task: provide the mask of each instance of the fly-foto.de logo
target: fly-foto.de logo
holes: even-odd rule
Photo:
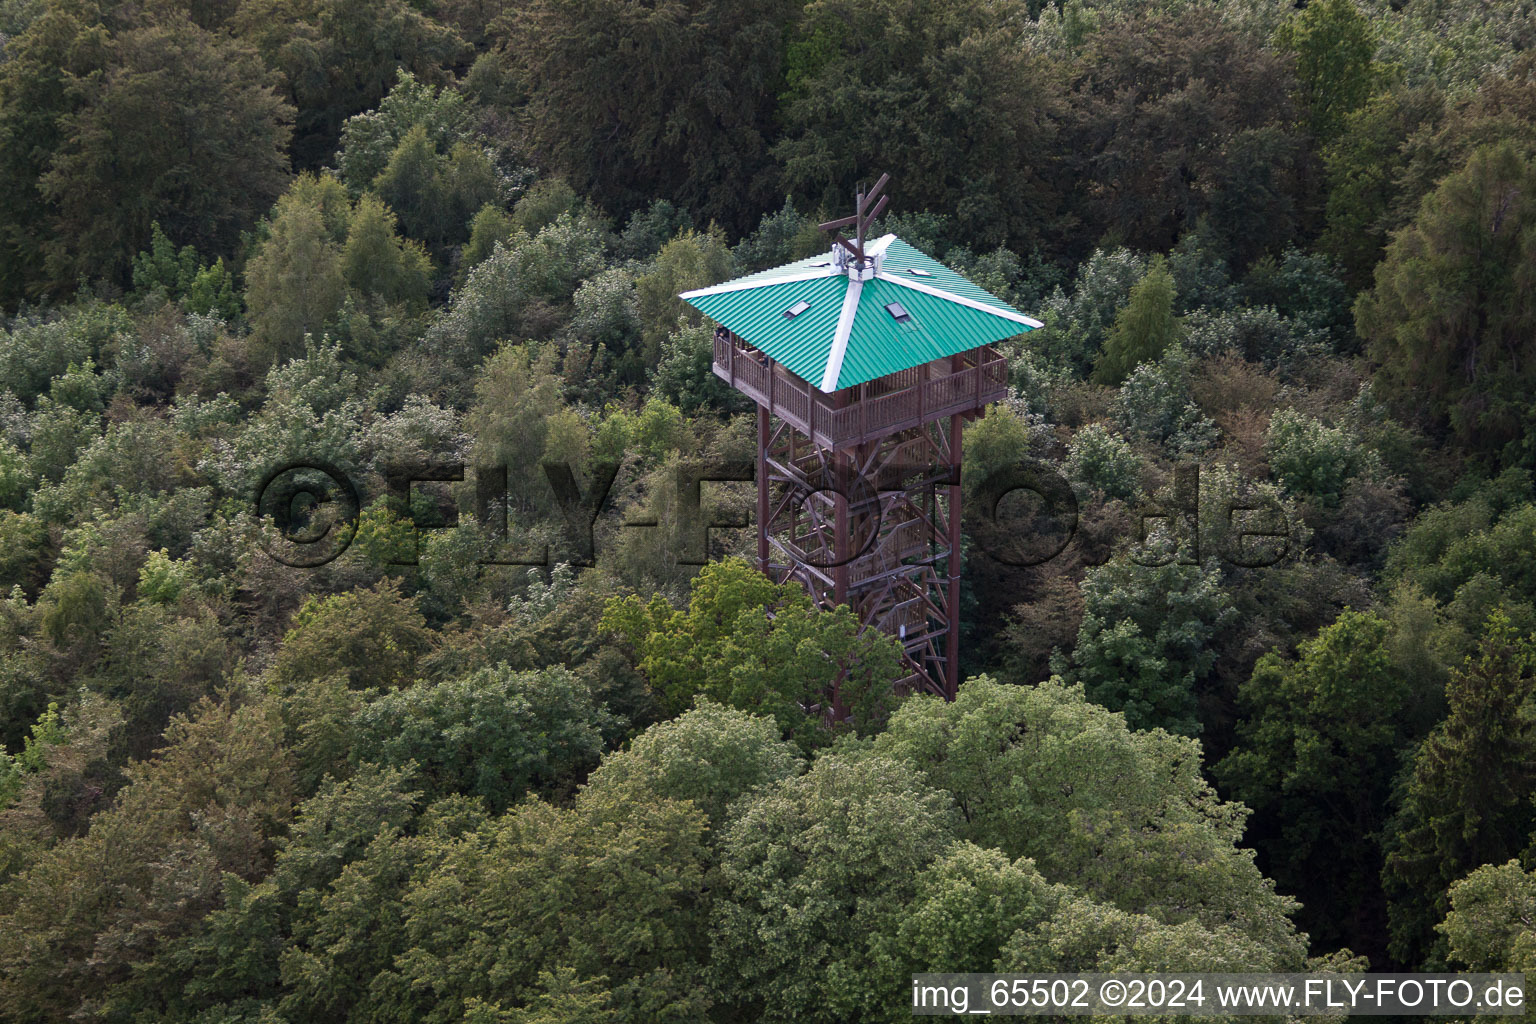
[[[1176,466],[1165,499],[1132,509],[1128,557],[1139,565],[1194,564],[1213,557],[1246,569],[1276,565],[1296,548],[1292,517],[1273,492],[1237,482],[1226,472],[1217,487],[1202,487],[1202,467],[1189,463]],[[1051,463],[1024,462],[995,470],[966,473],[964,509],[969,558],[984,557],[1014,568],[1040,565],[1066,554],[1078,539],[1085,514],[1076,489]],[[339,558],[356,539],[362,508],[359,489],[343,469],[316,460],[276,467],[263,477],[255,493],[255,512],[272,527],[262,533],[262,548],[278,563],[297,568],[316,568]],[[822,464],[781,485],[780,507],[837,509],[852,541],[840,558],[815,562],[817,569],[831,569],[869,555],[891,510],[886,497],[926,490],[940,503],[961,483],[958,468],[887,464],[873,477],[840,465]],[[399,508],[410,509],[417,484],[472,483],[474,517],[486,535],[487,549],[479,565],[551,565],[551,544],[514,536],[508,525],[509,473],[507,467],[454,464],[391,466],[384,473],[384,493]],[[755,483],[758,464],[752,460],[680,461],[671,467],[672,503],[667,523],[653,518],[626,518],[617,524],[622,529],[667,530],[678,565],[701,565],[709,561],[710,531],[750,528],[751,518],[705,501],[705,487]],[[596,527],[602,515],[618,513],[612,500],[620,463],[594,463],[583,482],[568,463],[546,462],[540,466],[562,541],[559,561],[579,568],[596,565]],[[416,540],[431,530],[452,528],[419,523],[409,520],[414,542],[385,560],[392,565],[417,565]],[[1077,555],[1086,565],[1105,560],[1109,553],[1101,543]]]

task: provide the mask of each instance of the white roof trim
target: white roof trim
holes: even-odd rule
[[[877,239],[867,243],[864,248],[867,256],[882,256],[891,243],[895,241],[897,236],[893,234],[886,234]]]
[[[825,393],[831,393],[837,390],[837,382],[855,318],[858,311],[863,282],[857,279],[850,279],[833,342],[829,354],[823,378],[818,388]]]
[[[758,280],[728,282],[704,288],[679,293],[680,298],[687,299],[763,287],[830,277],[841,272],[835,268],[827,267],[818,267],[806,271]]]
[[[1043,322],[1008,309],[1000,308],[932,286],[908,279],[898,277],[882,271],[876,274],[876,279],[924,293],[1026,325],[1032,329],[1043,327]]]

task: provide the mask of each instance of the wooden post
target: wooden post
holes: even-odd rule
[[[851,485],[851,473],[846,471],[848,460],[844,452],[835,451],[831,452],[834,475],[834,483],[837,490],[833,497],[835,510],[834,523],[834,604],[847,604],[851,549],[850,524],[847,492]]]
[[[951,701],[955,699],[959,682],[960,583],[961,567],[961,499],[960,476],[962,441],[962,418],[958,414],[950,417],[950,445],[949,458],[950,470],[948,523],[949,543],[947,592],[947,620],[945,699]]]
[[[758,446],[756,472],[757,494],[757,554],[759,571],[767,576],[769,570],[768,559],[768,546],[770,485],[767,463],[767,450],[770,438],[770,422],[768,410],[763,405],[757,405]]]

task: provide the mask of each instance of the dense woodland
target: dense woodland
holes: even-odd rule
[[[1536,6],[1523,2],[1000,0],[218,0],[0,0],[0,821],[0,1019],[18,1022],[858,1022],[906,1019],[908,975],[925,970],[1536,969],[1536,30]],[[677,461],[752,457],[751,411],[709,371],[711,329],[675,294],[824,250],[816,225],[889,170],[892,230],[1046,324],[1009,344],[1011,396],[967,428],[965,486],[992,468],[1043,459],[1076,488],[1081,526],[1058,557],[1023,568],[967,551],[963,685],[957,702],[893,697],[894,644],[756,574],[747,530],[715,530],[710,564],[685,565],[675,543]],[[269,472],[298,461],[341,467],[360,491],[351,547],[319,568],[282,565],[252,495]],[[483,565],[498,531],[475,518],[474,479],[389,489],[398,465],[506,466],[509,543],[550,552],[547,567]],[[1224,555],[1222,509],[1242,495],[1284,513],[1283,559],[1256,567]],[[619,463],[590,551],[575,550],[543,462],[568,463],[581,490]],[[1132,556],[1146,510],[1175,506],[1194,465],[1200,489],[1176,556],[1157,566]],[[855,716],[833,728],[813,705],[841,673]],[[720,516],[750,513],[749,485],[718,485],[705,499]]]

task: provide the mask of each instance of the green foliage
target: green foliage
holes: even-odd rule
[[[1218,433],[1214,423],[1202,414],[1192,399],[1190,387],[1191,361],[1181,346],[1175,342],[1156,363],[1143,363],[1130,373],[1115,398],[1114,409],[1116,417],[1129,434],[1163,445],[1170,454],[1185,455],[1198,454],[1212,445]]]
[[[433,685],[422,684],[384,696],[362,708],[352,723],[351,760],[397,766],[418,764],[428,798],[462,793],[478,797],[498,814],[529,792],[550,793],[569,787],[587,770],[596,765],[603,748],[602,735],[614,726],[610,716],[595,704],[587,688],[564,668],[515,673],[504,665]]]
[[[37,241],[50,235],[55,211],[38,190],[38,180],[48,169],[61,140],[61,120],[79,107],[78,94],[69,88],[70,77],[98,73],[105,62],[108,34],[89,11],[51,5],[14,37],[6,40],[6,61],[0,65],[0,247],[0,299],[8,309],[21,299],[45,294],[53,289],[42,254],[36,251]]]
[[[185,245],[178,251],[165,234],[158,220],[152,223],[150,248],[139,252],[132,262],[133,289],[142,295],[157,292],[170,300],[178,300],[187,311],[203,315],[213,313],[228,321],[237,319],[243,307],[235,292],[233,276],[225,266],[221,256],[209,264],[202,262],[200,255],[192,245]]]
[[[922,970],[948,963],[996,964],[1007,941],[1050,919],[1058,907],[1066,887],[1049,884],[1029,858],[1012,859],[997,849],[986,849],[966,841],[954,844],[946,854],[924,867],[917,877],[915,898],[898,929],[899,944]]]
[[[928,697],[912,697],[893,716],[890,729],[876,741],[875,749],[919,770],[928,783],[950,794],[961,812],[958,835],[1026,864],[1032,862],[1048,880],[1067,884],[1108,905],[1173,926],[1196,922],[1209,929],[1232,931],[1268,950],[1278,964],[1299,962],[1305,945],[1287,918],[1295,903],[1277,894],[1253,865],[1252,852],[1241,847],[1246,812],[1240,805],[1221,801],[1201,776],[1197,743],[1162,731],[1129,730],[1125,718],[1089,702],[1081,689],[1054,679],[1036,686],[1010,686],[983,676],[966,681],[953,704]]]
[[[817,254],[827,247],[826,235],[817,229],[815,219],[797,210],[790,197],[786,197],[783,207],[777,212],[764,215],[757,228],[733,247],[731,253],[735,271],[739,274],[751,273],[788,263]]]
[[[804,766],[798,749],[780,738],[778,725],[772,719],[750,715],[703,698],[676,718],[652,727],[634,739],[628,749],[609,754],[587,783],[588,796],[617,805],[668,800],[687,800],[706,813],[713,828],[719,829],[733,804],[800,772]]]
[[[71,364],[83,365],[87,360],[101,359],[104,351],[133,330],[132,322],[121,306],[92,303],[46,317],[33,315],[19,318],[0,333],[0,384],[30,406],[38,396],[48,393],[52,380],[66,372]]]
[[[298,188],[291,189],[276,206],[268,237],[247,266],[247,303],[253,325],[272,361],[289,358],[302,349],[306,335],[315,334],[337,313],[345,294],[346,283],[342,268],[340,240],[328,222],[326,207],[308,200]],[[318,179],[314,188],[323,195],[328,187],[341,188],[332,178]]]
[[[201,315],[216,315],[227,321],[233,321],[240,317],[244,306],[235,291],[234,276],[225,266],[221,256],[214,263],[199,270],[188,287],[182,301],[187,311]]]
[[[512,210],[511,219],[514,228],[530,235],[536,235],[541,229],[557,220],[563,213],[578,217],[582,212],[582,202],[570,185],[561,177],[548,177],[540,180],[531,185],[517,202]]]
[[[411,680],[418,658],[432,646],[433,638],[413,600],[401,594],[397,583],[387,580],[373,587],[306,601],[294,620],[293,626],[284,636],[271,670],[274,683],[284,687],[301,681],[322,679],[334,673],[344,673],[353,688],[392,689]]]
[[[0,506],[15,511],[20,509],[28,493],[32,489],[33,481],[25,454],[7,441],[0,440]]]
[[[28,464],[32,476],[40,481],[57,482],[64,477],[80,452],[96,438],[101,428],[101,419],[99,413],[56,404],[50,396],[39,400],[33,422]]]
[[[167,732],[167,745],[154,760],[126,768],[128,783],[111,807],[96,815],[86,833],[58,843],[25,872],[0,889],[0,989],[9,1011],[23,1019],[47,1019],[98,1006],[108,986],[128,980],[135,962],[149,959],[193,930],[205,912],[217,904],[223,871],[251,881],[271,869],[272,839],[286,822],[292,806],[292,776],[275,719],[263,705],[202,704],[191,717],[178,719]]]
[[[621,383],[637,383],[644,380],[647,368],[640,339],[639,301],[634,278],[627,269],[612,268],[598,273],[580,285],[573,296],[573,317],[567,329],[573,349],[578,353],[584,350],[589,365],[595,368],[606,363],[613,377]]]
[[[709,1001],[701,979],[708,946],[709,875],[704,815],[686,802],[667,800],[638,804],[610,802],[593,795],[566,811],[534,800],[451,845],[439,869],[414,880],[404,894],[403,951],[374,984],[392,993],[396,1009],[422,1021],[454,1021],[472,999],[484,1004],[483,1010],[539,1002],[550,990],[540,973],[567,966],[585,979],[604,977],[621,1019],[700,1019]]]
[[[367,767],[345,782],[328,781],[315,796],[298,806],[289,834],[281,839],[271,872],[256,885],[225,874],[222,904],[204,919],[205,926],[119,991],[116,1010],[156,1014],[164,1019],[277,1017],[277,1005],[292,1019],[354,1006],[362,1016],[378,1010],[368,999],[367,984],[399,950],[400,895],[413,870],[427,870],[442,858],[444,847],[458,835],[483,823],[484,815],[462,801],[445,801],[418,814],[420,797],[409,774]]]
[[[620,254],[630,259],[648,260],[655,256],[664,244],[694,225],[687,211],[680,209],[667,199],[654,199],[644,209],[635,210],[617,241]]]
[[[419,126],[435,149],[445,152],[465,136],[469,114],[463,95],[451,89],[435,87],[406,70],[400,75],[376,109],[348,118],[341,129],[341,140],[336,163],[342,179],[356,197],[372,187],[388,165],[396,148],[408,133]]]
[[[1475,865],[1501,863],[1519,854],[1536,832],[1536,653],[1536,642],[1516,634],[1506,617],[1497,613],[1490,618],[1475,660],[1453,672],[1446,693],[1448,716],[1419,746],[1387,856],[1384,880],[1391,898],[1392,952],[1401,963],[1442,962],[1445,950],[1432,948],[1432,928],[1449,910],[1447,889]]]
[[[695,0],[674,7],[640,8],[614,0],[588,6],[561,0],[540,0],[499,18],[493,34],[505,44],[510,65],[529,96],[527,110],[534,145],[569,182],[608,210],[634,210],[658,196],[668,197],[705,220],[716,219],[744,230],[743,216],[774,195],[766,157],[773,91],[779,80],[782,39],[797,9],[783,0],[754,0],[750,3]]]
[[[1307,330],[1282,316],[1271,305],[1218,311],[1199,308],[1182,319],[1182,347],[1195,356],[1210,356],[1230,353],[1250,362],[1259,362],[1269,366],[1287,366],[1322,349],[1326,339],[1317,332]]]
[[[430,260],[418,244],[402,240],[397,234],[395,214],[375,197],[366,194],[358,202],[352,214],[345,243],[341,253],[342,275],[348,286],[355,292],[373,296],[385,302],[401,303],[418,308],[425,306],[431,271]]]
[[[406,132],[381,173],[371,187],[396,211],[407,234],[435,247],[463,242],[468,236],[471,219],[477,210],[500,199],[501,183],[496,169],[484,151],[467,141],[456,142],[446,153],[438,152],[428,134],[428,125],[419,123]]]
[[[1089,698],[1124,715],[1133,728],[1161,728],[1188,735],[1200,733],[1197,705],[1217,659],[1219,638],[1237,616],[1229,595],[1223,590],[1220,573],[1212,561],[1201,567],[1171,560],[1153,567],[1120,557],[1088,572],[1082,584],[1084,611],[1071,661],[1070,679],[1082,684]]]
[[[1181,315],[1202,309],[1225,311],[1236,301],[1236,291],[1231,280],[1231,268],[1219,240],[1211,237],[1210,222],[1208,218],[1198,223],[1194,230],[1184,232],[1168,255],[1168,267],[1175,284],[1177,310]]]
[[[902,969],[906,955],[894,941],[902,918],[916,896],[922,871],[950,848],[955,817],[948,796],[919,781],[901,762],[886,756],[855,758],[824,754],[804,776],[792,777],[745,806],[726,828],[722,841],[722,886],[713,919],[712,979],[729,1004],[761,1007],[762,1020],[791,1021],[812,1017],[831,1022],[893,1018],[904,997],[910,999]]]
[[[87,358],[82,365],[71,363],[64,372],[50,383],[48,398],[56,405],[70,408],[84,412],[100,413],[104,405],[103,399],[104,383],[93,360]]]
[[[1536,962],[1536,945],[1530,923],[1536,903],[1536,872],[1522,871],[1519,862],[1512,861],[1499,865],[1483,865],[1452,886],[1449,898],[1452,909],[1439,928],[1446,938],[1453,961],[1472,970],[1495,971],[1529,971]]]
[[[967,485],[967,493],[973,493],[977,484],[1016,467],[1035,454],[1041,442],[1041,430],[1036,418],[1018,412],[1007,403],[999,403],[988,407],[983,417],[968,426],[963,436],[964,471],[961,484]]]
[[[1350,292],[1340,278],[1336,266],[1329,258],[1292,247],[1285,250],[1279,262],[1267,256],[1254,263],[1244,281],[1242,291],[1254,306],[1272,306],[1294,325],[1297,332],[1313,332],[1326,336],[1336,350],[1349,352],[1356,348],[1350,304]]]
[[[774,148],[788,186],[827,210],[842,210],[861,181],[867,188],[880,167],[904,167],[900,180],[905,209],[951,212],[963,237],[985,247],[1039,238],[1056,215],[1060,192],[1048,166],[1036,156],[1056,144],[1060,91],[1054,67],[1031,59],[1017,44],[1010,23],[1029,18],[1026,4],[958,5],[916,0],[895,4],[863,0],[820,0],[807,6],[788,44],[786,88],[778,104],[785,131]]]
[[[477,364],[501,342],[548,335],[566,314],[564,308],[581,283],[601,271],[604,240],[596,225],[564,215],[531,238],[516,234],[508,244],[494,248],[493,254],[471,270],[464,286],[456,292],[447,314],[436,320],[426,334],[426,346],[454,364],[466,369]]]
[[[294,124],[293,161],[296,168],[313,171],[332,156],[349,117],[378,107],[405,71],[426,86],[442,84],[450,78],[447,69],[465,56],[465,42],[451,29],[400,0],[320,0],[310,5],[292,5],[276,0],[244,4],[237,20],[254,36],[267,64],[279,70],[296,112]]]
[[[29,202],[45,222],[46,280],[54,289],[73,286],[81,274],[127,283],[130,255],[151,239],[152,224],[159,221],[172,241],[211,253],[233,253],[241,231],[272,202],[287,181],[286,149],[293,110],[271,90],[257,54],[244,42],[204,30],[184,19],[172,18],[110,34],[98,27],[71,41],[80,78],[59,80],[53,103],[25,114],[0,105],[0,120],[32,133],[51,120],[30,159],[43,161],[35,179],[36,197]],[[41,47],[59,46],[61,22],[48,18],[33,25]]]
[[[1068,445],[1068,457],[1063,467],[1066,476],[1071,480],[1103,492],[1109,497],[1130,500],[1140,493],[1140,480],[1143,464],[1127,442],[1102,424],[1091,424],[1076,433]]]
[[[1045,327],[1031,334],[1031,347],[1041,352],[1049,362],[1079,371],[1086,371],[1100,351],[1119,310],[1124,307],[1133,288],[1146,274],[1146,260],[1130,250],[1121,247],[1111,250],[1097,249],[1079,265],[1070,297],[1060,286],[1044,300],[1039,313]]]
[[[1397,752],[1424,735],[1439,709],[1439,694],[1394,663],[1389,622],[1372,613],[1346,611],[1330,626],[1301,645],[1294,663],[1270,654],[1262,657],[1238,695],[1245,719],[1238,723],[1239,746],[1214,768],[1233,796],[1254,808],[1256,841],[1267,850],[1278,885],[1303,899],[1302,924],[1322,940],[1364,951],[1381,948],[1386,929],[1380,884],[1382,831],[1387,819]],[[1345,904],[1353,908],[1352,918],[1342,914]]]
[[[511,218],[505,211],[495,204],[487,204],[476,213],[470,224],[469,238],[461,251],[459,267],[459,280],[461,284],[471,270],[490,256],[498,244],[508,244],[512,240],[514,227]]]
[[[88,648],[97,641],[108,626],[109,616],[109,596],[107,588],[99,578],[83,571],[76,571],[66,576],[56,576],[40,599],[41,616],[39,624],[44,635],[58,648]]]
[[[163,605],[174,604],[193,581],[194,567],[190,564],[170,557],[166,549],[162,548],[157,551],[151,552],[140,570],[137,594],[140,599]]]
[[[654,387],[685,416],[695,416],[708,412],[729,412],[742,410],[746,404],[738,392],[713,373],[713,331],[708,325],[700,324],[695,326],[681,325],[663,342],[653,378]]]
[[[1393,230],[1405,223],[1420,195],[1404,189],[1402,180],[1412,157],[1403,140],[1414,138],[1421,128],[1433,126],[1443,111],[1444,95],[1433,86],[1399,86],[1372,96],[1364,105],[1344,118],[1340,134],[1322,153],[1327,175],[1326,225],[1318,247],[1339,262],[1351,286],[1367,285]]]
[[[112,702],[88,690],[77,691],[59,716],[57,738],[47,708],[39,701],[27,706],[9,699],[7,708],[22,712],[15,720],[17,728],[8,741],[28,755],[29,766],[14,763],[8,786],[12,788],[10,805],[0,808],[0,884],[12,882],[40,860],[64,838],[85,833],[92,816],[106,807],[123,782],[114,762],[122,718]],[[58,738],[60,742],[39,742],[28,747],[28,735],[20,735],[22,723],[41,723],[49,739]],[[16,682],[17,659],[12,659],[8,682]],[[18,603],[13,594],[8,611],[14,616]]]
[[[619,1010],[614,1006],[612,993],[605,987],[609,979],[604,974],[592,979],[579,978],[575,969],[561,966],[553,971],[540,971],[536,994],[525,1009],[502,1009],[499,1003],[486,1002],[475,996],[465,1000],[465,1024],[589,1024],[613,1024],[619,1020]]]
[[[51,553],[47,525],[35,515],[17,513],[7,510],[0,510],[0,586],[11,587],[20,586],[30,592],[37,592],[46,580],[51,567],[48,563]]]
[[[1144,277],[1132,288],[1125,306],[1117,314],[1105,342],[1104,351],[1095,364],[1094,379],[1100,383],[1119,384],[1140,364],[1158,359],[1179,335],[1179,323],[1173,311],[1174,293],[1173,280],[1161,256],[1152,259]]]
[[[911,1015],[903,979],[916,971],[1279,970],[1371,963],[1533,970],[1529,946],[1536,570],[1530,314],[1536,65],[1527,12],[1471,3],[1118,6],[1097,1],[580,1],[226,0],[210,4],[0,0],[0,894],[0,1016],[18,1021],[237,1022],[882,1021]],[[712,324],[676,294],[819,252],[854,190],[889,169],[892,209],[879,223],[1046,325],[1005,346],[1013,391],[966,428],[965,486],[1026,459],[1057,463],[1090,506],[1059,559],[1026,568],[970,558],[961,595],[962,669],[1018,664],[1022,688],[973,677],[953,703],[891,692],[906,671],[894,639],[732,560],[682,565],[675,468],[754,452],[751,406],[710,372]],[[317,569],[282,565],[251,501],[266,474],[293,463],[334,465],[362,505],[348,551]],[[569,464],[582,498],[595,503],[592,552],[544,473],[547,462]],[[465,480],[381,499],[399,468],[462,466]],[[706,490],[705,516],[751,515],[748,489]],[[316,530],[349,502],[297,500]],[[1127,557],[1144,489],[1152,541]],[[740,553],[749,536],[717,529],[710,554]],[[487,563],[548,550],[554,569]],[[1202,782],[1202,747],[1230,800]]]
[[[1224,23],[1216,10],[1147,8],[1107,22],[1086,38],[1084,49],[1073,65],[1062,150],[1076,180],[1085,241],[1108,231],[1127,244],[1153,251],[1164,251],[1207,215],[1214,235],[1239,263],[1288,241],[1296,229],[1300,141],[1290,127],[1292,79],[1282,60]]]
[[[1058,284],[1062,276],[1060,268],[1043,261],[1039,247],[1030,250],[1027,259],[1022,259],[1013,251],[1002,246],[975,256],[968,248],[961,246],[951,249],[946,255],[946,264],[974,283],[1018,308],[1033,309],[1043,296]]]
[[[899,676],[900,653],[893,638],[860,627],[846,605],[825,613],[815,609],[800,585],[776,585],[740,559],[726,559],[706,565],[693,580],[688,608],[676,611],[659,595],[644,603],[635,596],[612,600],[604,611],[602,628],[618,633],[635,653],[638,665],[663,705],[676,714],[700,696],[743,710],[772,716],[784,731],[806,744],[818,742],[828,729],[822,709],[828,702],[849,712],[860,732],[878,726],[889,709],[891,683]]]
[[[178,251],[165,234],[158,220],[151,224],[151,244],[148,250],[140,251],[132,262],[132,280],[135,291],[144,292],[158,289],[171,298],[178,297],[189,289],[199,270],[199,255],[194,247],[187,245]]]
[[[716,229],[707,233],[685,231],[662,247],[648,271],[636,278],[645,366],[653,366],[658,362],[665,339],[683,323],[696,328],[704,323],[702,315],[678,298],[678,293],[719,283],[731,275],[731,258],[723,233]]]
[[[1328,505],[1337,504],[1347,483],[1354,477],[1373,471],[1374,463],[1370,452],[1342,428],[1328,426],[1293,409],[1282,409],[1272,416],[1264,442],[1265,456],[1278,482],[1290,493],[1309,495]]]
[[[1500,606],[1513,621],[1527,628],[1536,627],[1536,580],[1530,572],[1533,525],[1536,521],[1536,506],[1520,503],[1498,515],[1488,499],[1480,495],[1464,503],[1448,503],[1425,510],[1389,554],[1384,575],[1388,581],[1412,583],[1443,609],[1450,628],[1465,638],[1477,637],[1490,611]],[[1456,645],[1470,654],[1470,639]]]
[[[1370,23],[1352,0],[1321,0],[1302,9],[1283,24],[1276,37],[1277,48],[1294,56],[1299,104],[1307,113],[1312,136],[1325,145],[1338,136],[1348,115],[1369,100],[1379,73],[1374,63],[1376,43]]]
[[[660,465],[682,445],[686,425],[680,409],[661,398],[652,397],[634,414],[618,408],[606,408],[602,421],[595,426],[593,438],[593,455],[600,462],[619,462],[631,458],[641,467],[648,469]]]
[[[1531,253],[1536,250],[1536,206],[1531,205],[1533,165],[1508,144],[1480,149],[1425,200],[1414,223],[1395,237],[1375,275],[1375,289],[1361,296],[1356,309],[1358,327],[1380,369],[1376,378],[1384,396],[1454,438],[1465,450],[1496,465],[1527,465],[1533,457],[1527,438],[1531,422],[1531,339],[1536,336],[1523,296],[1531,291]]]
[[[474,439],[478,465],[507,466],[511,501],[524,510],[534,507],[535,500],[546,500],[547,489],[540,464],[546,456],[550,425],[550,412],[558,405],[560,383],[554,372],[554,352],[547,347],[533,351],[524,346],[505,346],[486,361],[475,382],[475,402],[464,422]]]
[[[68,736],[61,717],[58,703],[50,701],[47,708],[30,729],[30,734],[24,738],[22,749],[13,757],[0,746],[0,810],[4,809],[14,801],[21,789],[26,776],[38,774],[48,766],[44,747],[57,746],[67,741]]]

